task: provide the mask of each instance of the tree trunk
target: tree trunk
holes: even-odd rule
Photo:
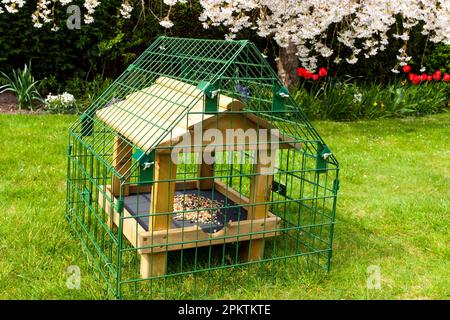
[[[279,77],[287,88],[291,88],[297,85],[298,83],[297,69],[298,65],[298,59],[296,55],[297,50],[294,44],[290,44],[285,48],[280,47],[279,54],[279,59],[277,64]]]

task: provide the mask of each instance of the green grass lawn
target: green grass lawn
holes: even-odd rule
[[[319,299],[361,299],[374,298],[397,299],[450,299],[450,257],[449,246],[450,206],[450,113],[421,118],[383,120],[346,123],[322,122],[316,123],[318,129],[341,163],[341,186],[338,202],[332,270],[329,274],[294,273],[287,285],[276,282],[260,283],[257,290],[243,284],[240,289],[227,291],[224,298]],[[57,116],[0,115],[0,299],[89,299],[105,297],[103,289],[90,272],[80,251],[79,243],[72,237],[64,217],[67,130],[74,117]],[[71,265],[80,265],[82,280],[80,290],[68,290],[66,268]],[[378,290],[367,290],[368,266],[380,266],[382,287]]]

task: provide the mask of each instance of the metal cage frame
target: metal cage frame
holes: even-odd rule
[[[248,269],[255,265],[264,280],[287,272],[280,262],[289,263],[293,270],[314,269],[329,271],[339,182],[339,165],[335,157],[254,44],[248,41],[209,40],[159,37],[93,104],[69,129],[66,216],[92,267],[111,295],[117,298],[195,298],[213,297],[220,291],[231,287],[220,285],[224,278],[233,278],[233,285],[249,280]],[[214,132],[217,136],[206,138],[207,132]],[[263,161],[264,155],[270,159],[270,165]]]

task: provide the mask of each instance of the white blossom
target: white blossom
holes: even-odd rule
[[[123,2],[125,3],[122,3],[120,11],[121,16],[125,19],[130,19],[131,17],[131,13],[133,9],[133,7],[127,2]]]
[[[8,13],[12,13],[13,14],[18,12],[18,10],[24,6],[26,1],[24,0],[2,0],[1,2]],[[3,8],[1,12],[1,13],[4,12]]]
[[[411,30],[415,27],[432,42],[450,44],[450,0],[303,0],[299,1],[259,0],[199,0],[203,10],[199,18],[204,28],[223,26],[228,29],[226,39],[234,39],[239,32],[245,29],[253,30],[260,37],[274,39],[280,47],[294,46],[297,50],[298,59],[304,67],[315,69],[319,56],[338,63],[344,60],[348,63],[356,63],[360,57],[369,58],[385,50],[392,39],[400,40],[405,44],[397,56],[397,64],[402,66],[412,59],[407,54],[407,44],[410,39]],[[41,28],[45,23],[53,22],[53,29],[56,30],[53,12],[54,5],[67,6],[73,0],[36,0],[36,8],[32,15],[32,23],[37,28]],[[0,0],[0,14],[15,14],[25,5],[26,0]],[[84,23],[89,24],[94,23],[95,10],[102,2],[98,0],[84,0]],[[129,19],[134,5],[141,5],[141,1],[122,0],[119,10],[122,18]],[[170,19],[170,10],[161,9],[165,16],[158,17],[163,28],[171,28],[174,24]],[[161,4],[170,8],[188,0],[162,0]],[[349,56],[343,56],[343,52],[350,52]],[[337,42],[340,49],[334,51]],[[388,36],[394,31],[391,40]]]
[[[358,58],[354,56],[352,57],[349,59],[350,58],[346,58],[347,63],[351,64],[355,64],[358,60]]]
[[[338,57],[336,57],[333,62],[336,64],[338,64],[342,62],[342,58]]]
[[[32,17],[32,21],[35,28],[41,28],[44,24],[49,22],[53,20],[51,18],[50,16],[53,10],[49,9],[49,5],[51,5],[51,1],[47,0],[39,0],[37,1],[36,10],[33,12]]]
[[[158,23],[163,27],[167,29],[173,27],[173,25],[174,25],[172,21],[170,21],[167,17],[165,18]]]
[[[281,2],[277,0],[199,0],[204,9],[200,19],[205,27],[221,25],[227,27],[231,34],[235,34],[244,29],[257,27],[256,32],[261,37],[272,37],[281,48],[292,44],[296,46],[298,50],[297,56],[304,67],[309,64],[315,64],[309,58],[317,55],[328,59],[336,53],[328,47],[327,38],[331,27],[335,30],[337,40],[343,47],[347,47],[353,53],[348,57],[343,57],[350,64],[357,62],[360,54],[367,58],[377,55],[380,51],[384,51],[389,43],[388,32],[397,26],[397,17],[401,17],[402,21],[399,25],[399,31],[392,36],[407,43],[411,29],[421,23],[427,34],[431,33],[430,40],[434,42],[450,43],[450,1],[446,0],[309,0]],[[410,59],[405,52],[399,52],[399,62],[405,62]],[[334,61],[340,64],[341,58],[334,56]],[[226,37],[231,38],[230,33]]]
[[[176,4],[177,2],[177,0],[163,0],[164,4],[169,5],[167,6],[172,6]]]
[[[93,14],[94,16],[95,10],[100,4],[100,2],[96,0],[85,0],[84,5],[87,11],[84,16],[84,22],[87,24],[92,24],[94,21]]]

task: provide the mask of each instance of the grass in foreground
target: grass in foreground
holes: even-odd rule
[[[398,120],[363,121],[351,123],[316,122],[319,131],[335,153],[341,164],[341,188],[338,201],[337,220],[331,273],[322,275],[291,272],[289,284],[259,282],[256,290],[249,284],[242,284],[238,290],[226,290],[224,298],[319,299],[415,298],[450,299],[448,283],[450,266],[449,242],[450,172],[448,168],[450,128],[450,113],[428,117]],[[52,116],[0,115],[0,251],[0,299],[92,299],[104,297],[104,292],[88,269],[78,243],[71,235],[64,216],[67,128],[75,118],[67,116]],[[66,285],[68,277],[66,270],[69,265],[80,265],[82,280],[80,290],[69,290]],[[372,265],[379,266],[381,273],[381,290],[368,290],[366,284],[368,277],[367,268]]]

